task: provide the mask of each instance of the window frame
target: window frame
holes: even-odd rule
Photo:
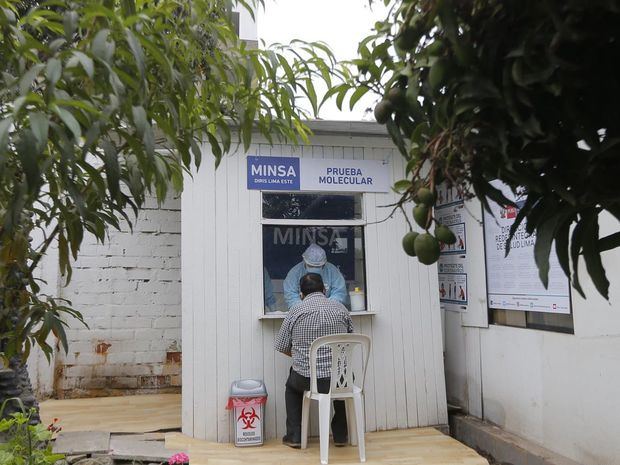
[[[367,252],[366,227],[368,224],[365,205],[365,193],[361,192],[341,192],[327,191],[323,192],[305,191],[266,191],[260,191],[260,230],[261,238],[260,242],[261,246],[261,271],[263,267],[264,253],[262,248],[263,240],[263,226],[312,226],[335,227],[360,227],[362,231],[362,243],[364,276],[365,296],[366,310],[354,312],[349,311],[349,315],[372,315],[376,312],[369,311],[368,306],[369,296],[368,298],[367,265],[366,260]],[[274,219],[264,218],[262,209],[263,201],[263,195],[272,193],[285,194],[294,194],[298,193],[309,194],[341,194],[360,195],[361,218],[344,220],[284,219]],[[267,319],[284,318],[288,313],[288,311],[265,312],[265,305],[262,304],[261,319]],[[261,288],[261,303],[265,298],[263,285]]]

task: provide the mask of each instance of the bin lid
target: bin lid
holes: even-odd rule
[[[263,396],[267,396],[266,387],[262,380],[250,379],[243,379],[234,381],[231,385],[230,392],[230,397],[244,397]]]

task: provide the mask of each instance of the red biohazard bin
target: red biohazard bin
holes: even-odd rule
[[[235,442],[235,446],[242,447],[263,445],[264,441],[264,409],[267,399],[267,392],[263,381],[252,379],[241,379],[233,382],[231,386],[227,409],[232,410],[232,418]]]

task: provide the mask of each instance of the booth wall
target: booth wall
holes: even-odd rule
[[[446,379],[449,402],[460,405],[472,415],[486,420],[585,465],[611,465],[620,463],[620,424],[617,417],[620,410],[620,398],[617,394],[620,387],[620,280],[620,251],[605,253],[604,264],[612,284],[609,303],[600,297],[589,280],[582,262],[580,277],[587,296],[586,301],[573,291],[572,299],[575,335],[491,325],[487,328],[470,327],[461,314],[449,312],[445,313]],[[484,253],[482,249],[471,258],[470,266],[475,272],[484,273]],[[614,219],[603,218],[601,235],[610,234],[618,226]]]
[[[246,158],[241,155],[226,157],[215,172],[210,153],[205,150],[203,166],[187,182],[182,198],[183,334],[183,432],[196,438],[226,442],[231,439],[231,418],[225,408],[231,381],[241,378],[259,378],[265,381],[269,394],[265,419],[267,438],[281,437],[285,432],[284,387],[291,359],[274,351],[273,342],[282,320],[262,320],[261,192],[246,190]],[[368,431],[446,424],[447,419],[436,267],[422,266],[402,252],[401,239],[408,227],[399,213],[390,220],[366,226],[366,260],[368,307],[378,315],[353,317],[356,330],[372,337],[373,347],[365,385],[366,427]],[[323,136],[314,138],[313,145],[298,149],[283,145],[254,145],[247,153],[259,155],[391,160],[394,181],[405,176],[402,158],[384,138],[368,137]],[[395,194],[364,194],[364,212],[369,224],[384,219],[391,210],[380,206],[396,201]]]

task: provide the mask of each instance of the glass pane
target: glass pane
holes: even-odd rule
[[[515,327],[570,333],[574,334],[573,318],[572,314],[559,314],[539,312],[531,312],[511,310],[490,309],[490,323],[500,325]]]
[[[318,244],[325,252],[327,262],[321,269],[311,271],[320,273],[323,277],[328,296],[341,301],[349,310],[361,311],[366,309],[365,288],[365,267],[363,226],[345,226],[333,227],[313,226],[309,227],[303,226],[263,225],[263,268],[265,307],[265,312],[284,311],[299,300],[298,293],[299,279],[310,270],[303,264],[302,254],[312,244]],[[285,294],[285,281],[290,283],[295,292]],[[344,286],[338,285],[340,274],[344,280]],[[351,297],[353,297],[353,308],[351,308]]]
[[[528,328],[550,330],[560,332],[574,333],[573,314],[541,313],[543,312],[528,312],[527,317],[527,324]]]
[[[361,194],[335,194],[329,193],[325,194],[297,193],[263,193],[263,217],[269,219],[319,219],[338,220],[361,219]]]

